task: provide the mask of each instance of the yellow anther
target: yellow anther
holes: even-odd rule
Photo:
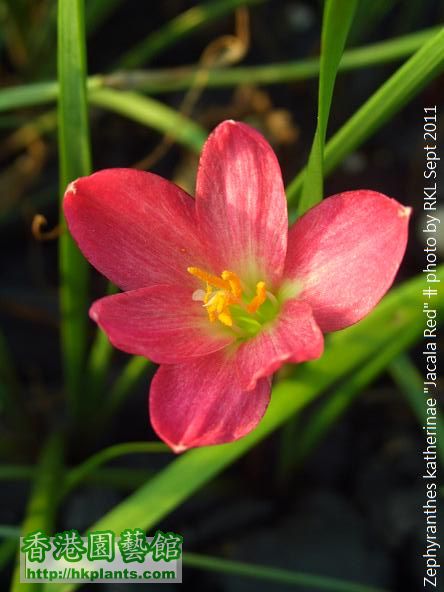
[[[231,314],[227,308],[225,311],[218,315],[218,320],[225,325],[230,327],[233,325],[233,321],[231,315]]]
[[[256,294],[252,300],[247,306],[247,310],[249,313],[253,313],[257,312],[261,305],[266,301],[267,297],[266,290],[266,286],[265,282],[261,281],[256,284]]]
[[[207,310],[211,322],[213,322],[217,319],[224,324],[228,326],[232,326],[233,322],[228,306],[233,303],[233,297],[228,293],[224,291],[215,292],[204,306]]]
[[[233,272],[226,270],[222,272],[221,276],[223,280],[228,281],[231,291],[236,298],[240,298],[242,295],[242,288],[241,283],[237,275]]]
[[[229,283],[217,276],[211,274],[197,267],[188,267],[186,271],[192,275],[212,286],[225,290],[229,289],[230,287]]]
[[[213,290],[210,284],[207,283],[206,288],[204,299],[204,304],[206,304],[209,300],[212,294]]]
[[[217,319],[217,314],[215,310],[211,309],[207,309],[208,317],[210,321],[211,322],[215,322]]]
[[[223,311],[227,304],[228,297],[225,292],[221,291],[215,292],[204,306],[205,308],[213,310],[219,314]]]

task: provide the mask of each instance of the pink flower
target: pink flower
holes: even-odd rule
[[[272,374],[285,362],[297,363],[317,358],[323,353],[323,333],[339,330],[357,322],[371,311],[391,285],[405,251],[410,210],[382,194],[367,190],[351,191],[332,196],[310,210],[288,230],[286,199],[279,165],[273,151],[261,135],[243,123],[225,121],[217,127],[206,142],[199,164],[195,200],[172,183],[150,173],[127,169],[108,169],[73,182],[64,196],[64,210],[69,229],[88,261],[125,292],[95,301],[89,313],[117,348],[148,358],[161,365],[152,381],[149,402],[151,422],[158,435],[176,452],[198,446],[228,442],[244,436],[257,425],[268,406]]]

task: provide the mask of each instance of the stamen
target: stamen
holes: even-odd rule
[[[227,326],[232,327],[233,323],[232,319],[231,314],[227,308],[225,311],[218,315],[218,320],[222,323]]]
[[[253,313],[257,312],[261,305],[265,302],[267,298],[267,294],[265,282],[261,281],[256,284],[256,295],[252,300],[247,306],[247,310],[249,313]]]
[[[217,319],[224,324],[231,327],[233,323],[230,311],[228,307],[232,302],[232,298],[229,293],[222,291],[217,291],[213,295],[204,306],[207,310],[211,322],[213,322]]]
[[[225,290],[230,288],[230,284],[219,277],[213,275],[199,268],[195,267],[188,267],[187,269],[188,273],[215,287]]]
[[[205,295],[203,300],[205,304],[208,302],[211,296],[213,291],[211,285],[207,283]]]
[[[237,275],[233,272],[226,270],[221,273],[222,279],[228,281],[231,290],[233,294],[236,298],[240,298],[242,295],[242,287],[239,279]]]
[[[187,271],[205,283],[205,290],[199,288],[193,292],[192,298],[197,301],[201,301],[207,312],[210,322],[219,321],[236,332],[248,331],[254,333],[260,330],[261,324],[256,318],[252,318],[247,315],[256,313],[268,297],[274,302],[275,297],[267,291],[265,282],[261,281],[256,284],[256,294],[248,305],[243,298],[243,290],[241,282],[236,273],[225,269],[219,277],[197,267],[188,267]],[[241,329],[236,325],[241,322]]]
[[[223,292],[216,292],[209,300],[204,306],[205,308],[215,310],[219,315],[223,310],[226,305],[227,298]]]
[[[211,308],[208,308],[207,311],[210,322],[214,323],[217,319],[217,315],[215,310]]]

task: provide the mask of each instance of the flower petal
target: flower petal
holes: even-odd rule
[[[70,231],[86,258],[103,274],[123,289],[134,289],[162,283],[192,283],[186,268],[191,265],[206,266],[200,255],[202,248],[197,233],[194,199],[173,184],[151,173],[127,169],[107,169],[77,180],[68,187],[64,199],[64,211]]]
[[[283,306],[275,323],[268,329],[263,331],[254,338],[245,342],[236,353],[236,359],[241,385],[247,390],[253,389],[259,379],[271,375],[285,362],[299,363],[320,357],[323,351],[323,336],[313,317],[310,306],[304,302],[296,300],[288,300]]]
[[[232,342],[233,338],[220,323],[210,324],[207,314],[201,303],[192,301],[192,291],[183,287],[159,285],[153,287],[130,291],[106,297],[95,302],[90,309],[90,315],[106,333],[114,346],[129,353],[147,357],[158,363],[174,364],[191,358],[208,354],[223,348]]]
[[[287,206],[280,168],[273,150],[260,134],[245,124],[226,120],[216,128],[207,140],[200,160],[196,188],[196,204],[199,223],[207,237],[209,248],[212,252],[213,269],[219,273],[225,269],[230,269],[247,281],[257,281],[258,275],[272,283],[278,282],[283,270],[287,240]]]
[[[150,415],[152,426],[159,436],[163,440],[177,453],[192,447],[230,442],[244,436],[256,426],[262,417],[268,405],[270,393],[270,381],[266,379],[259,380],[253,391],[244,392],[240,386],[232,356],[224,351],[196,359],[189,363],[177,365],[162,365],[152,380],[149,402]]]
[[[357,322],[371,311],[392,284],[406,249],[410,209],[403,206],[395,200],[374,191],[361,190],[342,193],[326,199],[299,219],[289,231],[285,276],[299,282],[302,290],[297,297],[310,303],[315,318],[323,332],[339,330]]]

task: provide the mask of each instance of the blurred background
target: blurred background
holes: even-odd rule
[[[188,550],[359,582],[397,592],[417,591],[422,583],[423,490],[420,482],[422,437],[418,421],[401,388],[403,360],[347,402],[319,439],[307,440],[298,450],[298,433],[315,416],[324,398],[307,408],[297,421],[272,435],[161,521],[161,528],[183,534]],[[164,28],[199,3],[183,1],[145,2],[138,0],[86,1],[86,15],[88,73],[110,75],[111,87],[141,90],[200,124],[207,132],[227,117],[248,122],[262,132],[277,152],[286,182],[290,181],[307,161],[316,124],[317,76],[268,84],[245,71],[232,81],[216,84],[210,69],[290,62],[319,56],[322,2],[266,0],[213,2],[211,15],[200,20],[192,13],[183,27]],[[56,104],[42,104],[0,112],[0,362],[1,394],[5,396],[0,418],[2,463],[17,468],[1,471],[0,535],[19,525],[23,519],[33,471],[43,439],[54,426],[68,431],[60,354],[57,255],[59,185]],[[326,195],[351,189],[369,188],[390,195],[414,209],[409,246],[397,282],[419,273],[423,260],[419,228],[423,180],[422,118],[425,105],[442,105],[442,75],[432,82],[326,179]],[[193,192],[198,156],[169,135],[95,104],[90,109],[93,169],[133,166],[154,171]],[[43,0],[4,0],[0,2],[0,63],[2,88],[57,79],[57,3]],[[69,494],[58,512],[57,529],[84,529],[170,461],[172,454],[126,455],[89,474],[87,480]],[[155,440],[145,409],[152,367],[141,368],[132,390],[118,401],[114,414],[101,427],[70,433],[65,462],[71,468],[103,448],[121,442]],[[361,0],[346,48],[371,44],[439,25],[444,15],[444,4],[438,1]],[[330,136],[399,66],[404,58],[338,74],[328,132]],[[217,591],[286,590],[288,586],[186,567],[184,588],[207,587]],[[0,540],[1,589],[7,589],[13,565],[8,537]],[[108,392],[130,358],[115,350],[103,385]],[[93,271],[90,299],[102,296],[107,290],[106,280]],[[411,351],[410,359],[421,369],[421,345]],[[14,409],[9,413],[6,390],[13,394]],[[93,341],[96,329],[91,322],[89,339]],[[111,590],[128,589],[115,583]],[[296,590],[314,590],[301,584]]]

